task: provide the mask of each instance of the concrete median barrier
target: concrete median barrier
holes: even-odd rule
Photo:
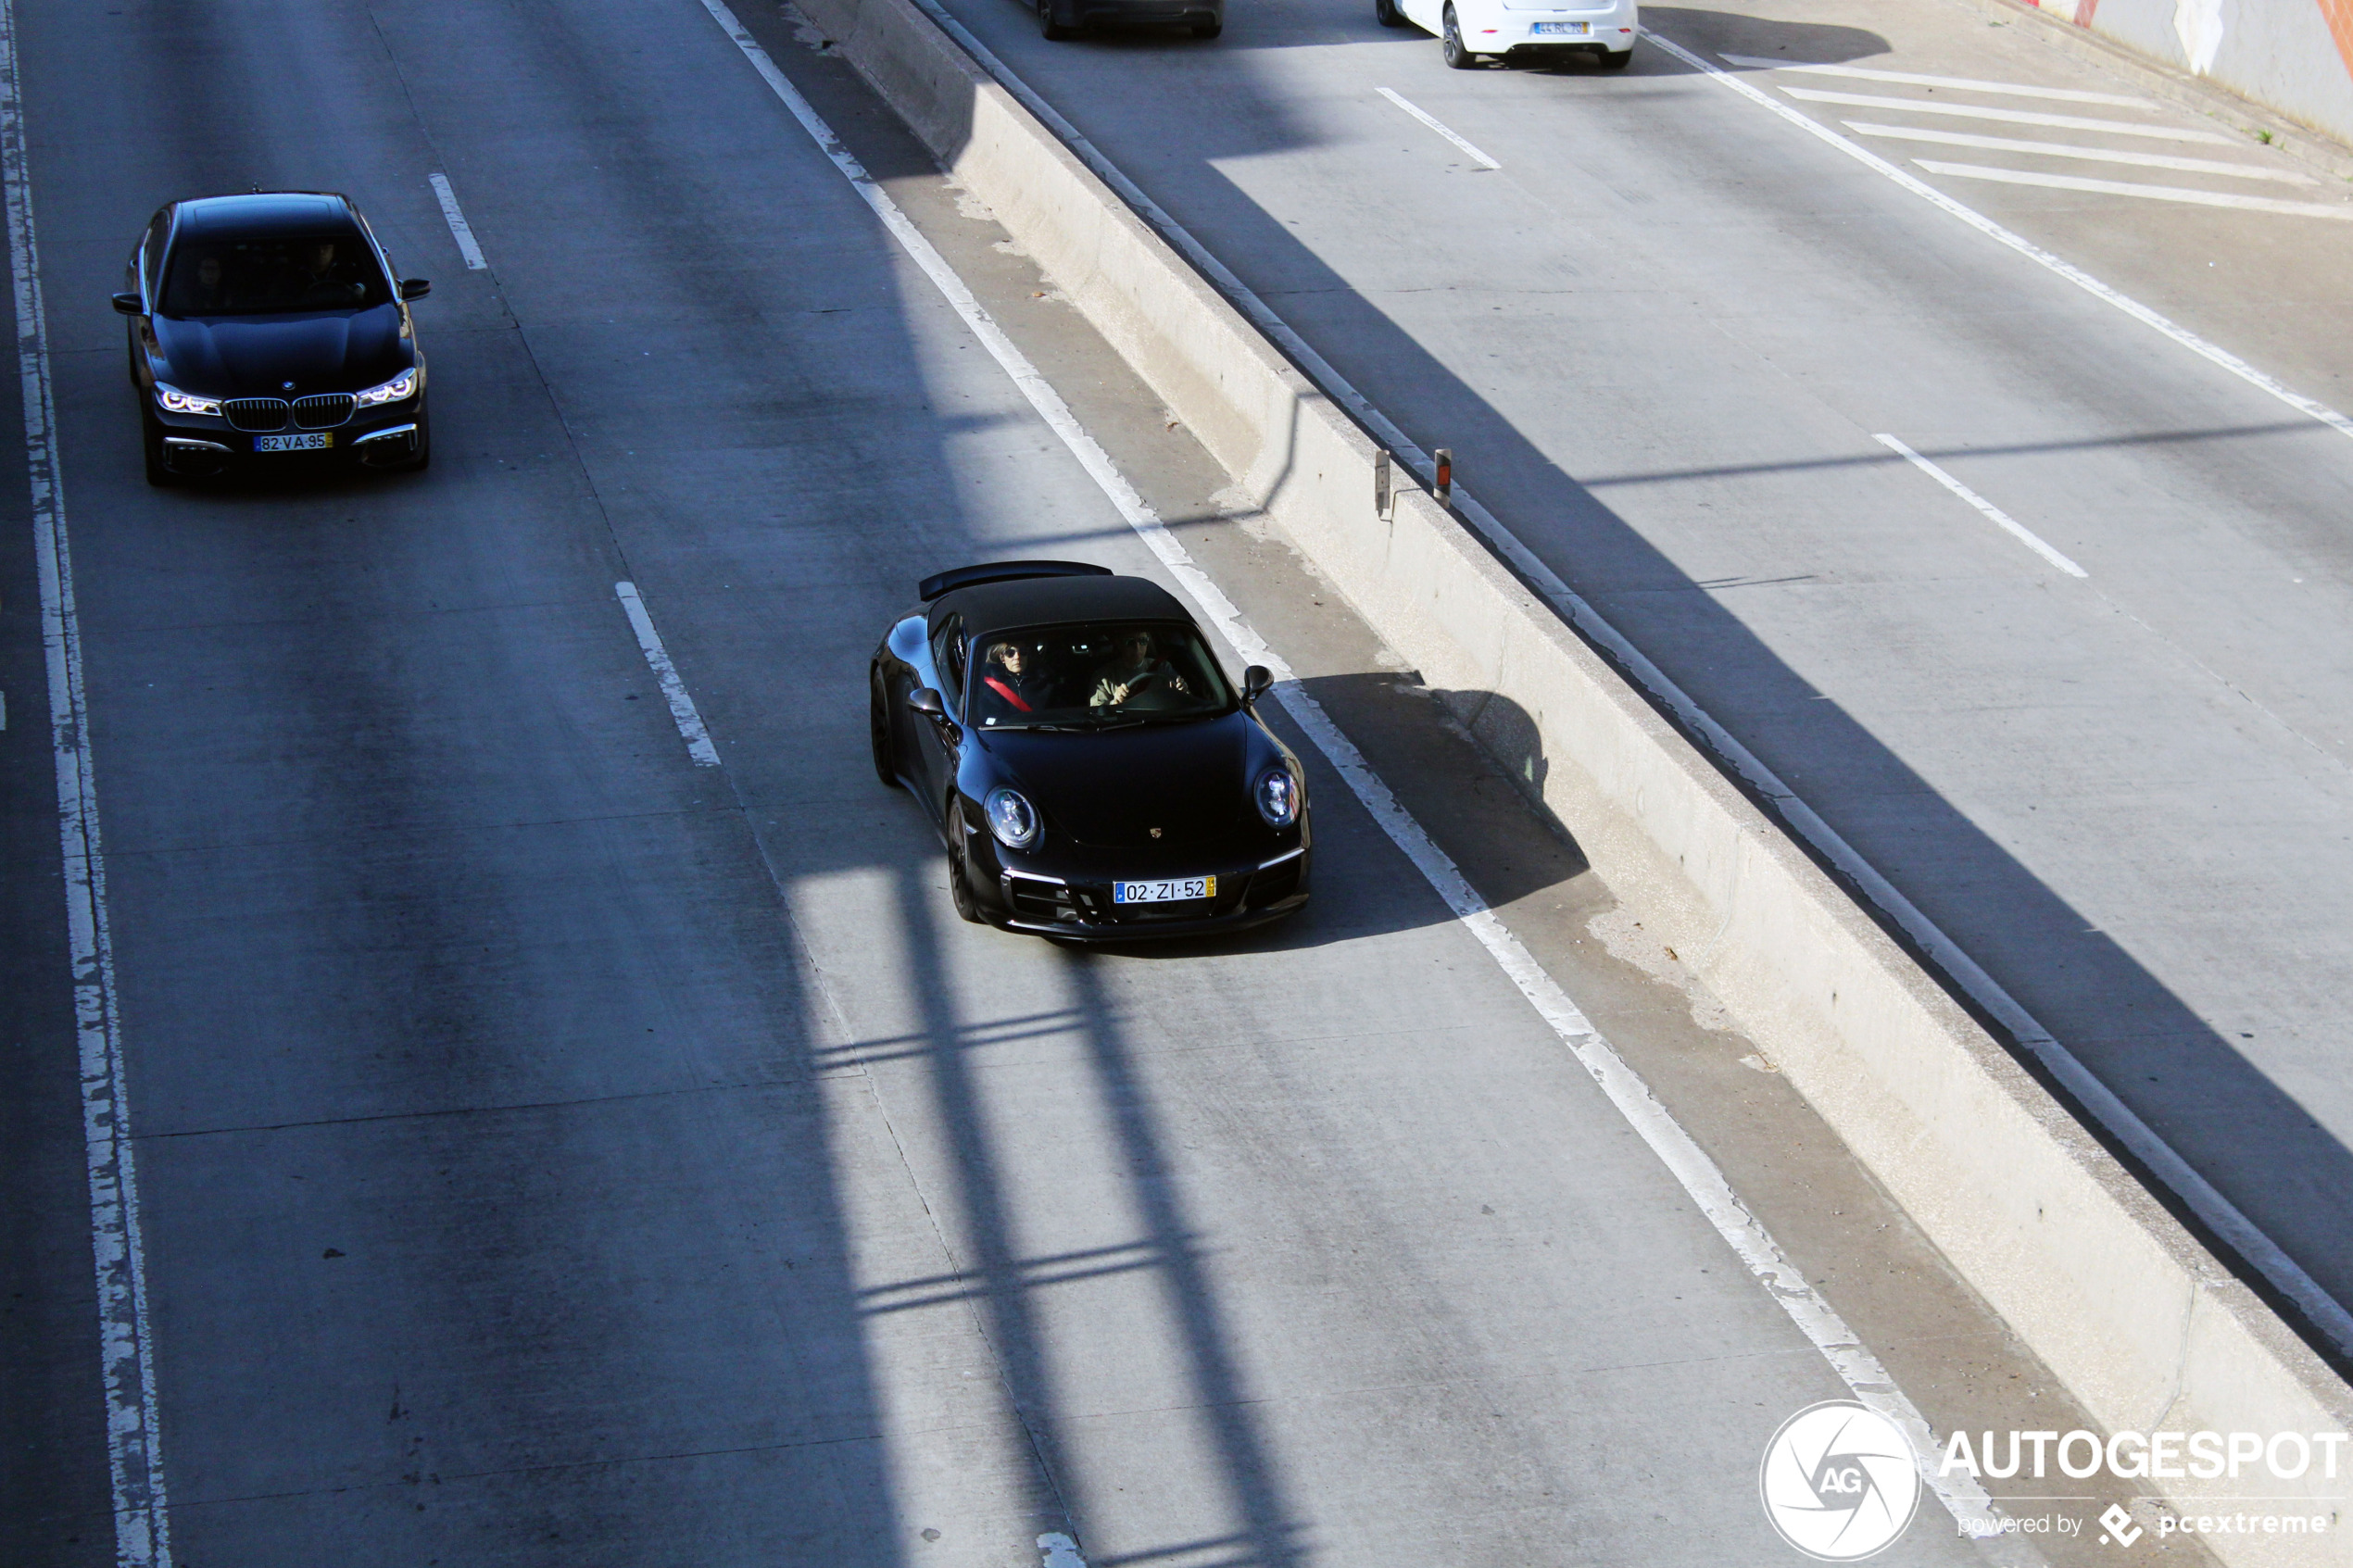
[[[1376,445],[1013,96],[910,0],[802,0],[803,10],[1389,644],[1453,696],[1466,722],[1567,829],[1617,895],[1673,947],[1993,1308],[2110,1432],[2336,1433],[2353,1423],[2353,1390],[2196,1239],[1772,819],[1449,513],[1419,489],[1403,488],[1386,518],[1374,509]],[[2334,1518],[2334,1485],[2316,1459],[2306,1475],[2261,1486],[2330,1518],[2319,1535],[2208,1535],[2206,1545],[2230,1562],[2353,1562],[2353,1521]],[[2185,1514],[2201,1513],[2198,1498],[2247,1491],[2244,1479],[2149,1481]]]

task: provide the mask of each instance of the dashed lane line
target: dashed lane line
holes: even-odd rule
[[[1873,439],[1893,450],[2058,570],[2080,580],[2088,576],[2085,570],[2013,519],[2009,515],[1893,434],[1878,433]]]
[[[1443,123],[1391,89],[1383,86],[1377,89],[1378,93],[1441,137],[1453,144],[1488,170],[1501,170],[1503,165]]]
[[[465,217],[446,174],[434,172],[428,177],[447,222],[468,270],[486,270],[487,263],[469,222]]]

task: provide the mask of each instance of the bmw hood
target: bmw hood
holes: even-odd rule
[[[400,337],[401,318],[397,307],[388,304],[364,310],[285,316],[197,319],[155,318],[154,328],[169,367],[161,378],[185,391],[214,396],[276,396],[362,390],[398,374],[414,361],[409,343]]]
[[[1255,725],[1238,711],[1214,719],[1085,733],[983,732],[983,744],[1008,783],[1026,795],[1040,811],[1049,829],[1092,847],[1156,846],[1171,847],[1219,838],[1255,820],[1249,797]]]

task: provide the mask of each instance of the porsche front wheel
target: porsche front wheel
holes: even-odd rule
[[[985,923],[971,887],[970,872],[962,811],[952,797],[948,808],[950,829],[949,858],[950,889],[953,907],[960,919],[972,923]]]
[[[887,788],[897,789],[900,785],[895,759],[895,746],[886,692],[886,683],[878,668],[870,673],[870,741],[874,765],[877,778]]]

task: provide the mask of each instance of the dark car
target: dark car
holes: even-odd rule
[[[1090,28],[1104,24],[1129,26],[1171,26],[1186,28],[1195,38],[1214,39],[1223,31],[1224,0],[1035,0],[1041,33],[1047,40],[1063,41],[1076,38]]]
[[[422,469],[430,459],[424,358],[417,346],[408,303],[427,294],[424,279],[401,279],[361,216],[345,195],[281,191],[176,202],[157,212],[128,259],[125,290],[112,300],[129,321],[130,376],[140,396],[147,479],[158,485],[248,463],[274,467],[323,458],[386,469]]]
[[[1253,665],[1235,690],[1184,607],[1158,584],[1075,562],[1030,561],[973,566],[926,579],[918,591],[925,604],[894,623],[871,663],[871,733],[875,771],[886,784],[909,788],[925,804],[948,847],[951,897],[963,919],[1065,938],[1113,940],[1193,935],[1248,927],[1292,914],[1307,901],[1310,838],[1303,769],[1254,712],[1272,678]]]

